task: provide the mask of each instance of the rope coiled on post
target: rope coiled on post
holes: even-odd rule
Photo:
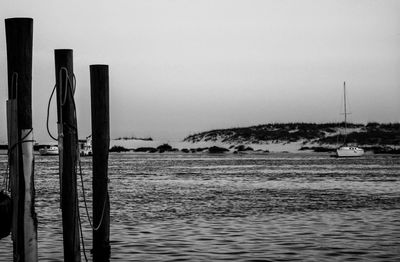
[[[61,84],[60,95],[59,93],[60,101],[60,106],[66,105],[65,104],[67,98],[68,92],[68,90],[72,91],[71,92],[71,95],[74,106],[74,110],[75,116],[76,118],[76,111],[75,102],[73,98],[75,93],[76,87],[76,78],[74,74],[72,76],[72,82],[70,79],[67,68],[63,67],[62,67],[59,72],[59,78],[61,83],[63,71],[64,73],[65,71],[65,84],[66,90],[64,93],[64,97],[62,97],[62,82]],[[54,87],[52,90],[50,97],[48,101],[47,111],[46,124],[47,131],[49,135],[53,140],[58,141],[58,139],[53,136],[50,131],[49,126],[49,121],[50,107],[51,103],[54,93],[57,88],[57,84],[56,83]],[[60,115],[60,121],[56,123],[62,122],[62,112]],[[71,89],[69,89],[68,88],[68,84],[70,85]]]

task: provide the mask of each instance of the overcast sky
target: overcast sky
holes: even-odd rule
[[[49,141],[45,126],[47,102],[55,82],[54,69],[54,49],[66,48],[74,50],[74,68],[77,81],[76,98],[80,138],[90,134],[90,99],[89,64],[109,64],[110,71],[111,138],[128,135],[167,140],[179,140],[190,134],[211,129],[253,125],[274,122],[329,122],[342,120],[341,112],[343,80],[347,83],[351,115],[350,120],[354,122],[400,122],[400,0],[353,0],[313,1],[301,0],[166,0],[162,1],[148,0],[69,1],[47,0],[34,1],[0,0],[0,142],[6,142],[6,118],[5,109],[7,93],[6,45],[4,19],[12,17],[32,17],[34,21],[33,93],[33,121],[36,140]],[[52,130],[56,134],[56,110],[54,102],[50,117]]]

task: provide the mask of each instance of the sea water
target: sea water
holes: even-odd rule
[[[360,158],[348,159],[337,159],[325,154],[273,154],[219,155],[197,154],[111,154],[109,162],[109,186],[111,205],[111,261],[400,261],[400,157],[369,155]],[[63,261],[61,214],[59,202],[58,156],[37,156],[35,160],[36,211],[38,219],[38,252],[40,261]],[[79,187],[80,207],[86,254],[91,261],[91,230],[85,212],[81,187]],[[91,158],[82,158],[83,179],[90,215],[91,211]],[[0,261],[12,261],[12,248],[11,237],[0,240]],[[2,155],[0,159],[0,173],[6,170],[6,156]]]

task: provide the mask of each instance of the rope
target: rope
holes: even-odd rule
[[[57,106],[61,107],[59,109],[60,113],[59,116],[58,123],[62,123],[62,128],[64,124],[63,122],[62,107],[65,103],[67,98],[68,91],[67,93],[68,87],[68,77],[69,79],[68,69],[64,67],[61,67],[59,74],[60,87],[58,100],[59,102]],[[64,93],[64,100],[62,97],[63,90],[62,77],[62,72],[65,72],[66,77],[65,78],[65,87],[66,91]],[[59,137],[63,137],[64,135],[64,130],[62,129],[60,130],[59,131]],[[73,96],[72,97],[72,101],[74,101]],[[74,106],[74,110],[75,112],[75,108]]]
[[[62,80],[62,73],[65,72],[65,86],[66,90],[64,94],[64,98],[62,98],[62,82],[61,84],[60,95],[59,93],[60,99],[60,104],[61,106],[65,105],[68,93],[69,90],[71,91],[71,97],[73,98],[76,88],[76,78],[74,74],[73,75],[73,79],[72,81],[70,80],[67,68],[63,67],[62,67],[59,72],[59,78],[61,82]],[[49,115],[52,98],[57,87],[57,83],[52,90],[48,103],[46,123],[47,131],[49,135],[53,140],[58,141],[51,133],[49,127]],[[74,99],[72,99],[74,105],[74,109],[76,109]],[[69,82],[71,88],[69,89],[68,90],[68,84]],[[76,110],[74,110],[75,118],[76,116]],[[77,128],[71,126],[69,126],[75,129]],[[62,116],[61,118],[61,123],[62,121]]]
[[[28,142],[35,142],[35,140],[23,140],[27,137],[32,133],[33,129],[32,127],[27,134],[22,138],[21,139],[21,140],[17,142],[8,149],[8,152],[11,153],[11,152],[17,145]]]
[[[94,227],[91,219],[90,218],[90,217],[87,205],[85,189],[83,179],[83,175],[81,167],[81,161],[79,161],[79,167],[81,182],[82,188],[82,192],[85,208],[88,221],[91,228],[95,231],[99,230],[102,224],[105,212],[105,209],[108,197],[108,191],[107,193],[104,200],[101,218],[98,225],[95,227]]]
[[[79,224],[80,236],[82,244],[82,249],[84,256],[86,262],[88,262],[88,258],[87,258],[85,245],[84,240],[82,228],[82,224],[80,215],[79,208],[78,209],[78,222]]]
[[[82,220],[80,214],[79,207],[78,209],[78,219],[80,232],[80,236],[82,244],[82,251],[86,262],[88,262],[88,259],[86,253],[85,241],[84,239],[82,227]],[[82,182],[82,180],[81,162],[79,158],[79,168],[81,180]],[[83,193],[83,197],[85,198],[83,185],[83,181],[82,183]],[[87,211],[86,201],[85,202],[85,207]]]
[[[8,159],[12,158],[11,157],[11,153],[18,145],[29,142],[35,142],[35,140],[24,140],[33,132],[33,128],[31,128],[27,134],[22,138],[14,144],[8,148],[7,153]],[[9,161],[7,161],[6,173],[4,174],[3,185],[3,186],[7,192],[11,192],[10,181]]]
[[[55,138],[51,133],[49,127],[49,118],[50,106],[53,95],[56,89],[57,85],[55,85],[52,91],[48,102],[47,113],[46,123],[47,131],[49,135],[53,140],[57,141],[59,140]]]
[[[61,83],[62,82],[62,72],[64,71],[65,73],[65,87],[66,89],[64,93],[64,97],[62,100],[62,83],[61,84],[60,94],[60,98],[61,106],[65,105],[66,99],[67,99],[68,83],[70,82],[69,80],[69,76],[67,68],[63,67],[62,66],[59,73],[59,77]]]
[[[76,79],[75,74],[72,75],[73,79],[72,86],[72,92],[74,96],[76,89]]]

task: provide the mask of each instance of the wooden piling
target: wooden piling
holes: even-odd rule
[[[109,261],[110,257],[110,244],[109,240],[110,230],[110,207],[108,189],[108,166],[109,144],[110,137],[109,132],[109,78],[108,65],[90,65],[91,97],[92,133],[93,169],[93,181],[92,185],[93,189],[93,262]]]
[[[11,194],[13,207],[12,232],[13,246],[13,261],[37,261],[37,225],[36,214],[34,208],[35,199],[34,180],[34,170],[32,116],[32,108],[31,104],[32,92],[32,57],[33,35],[33,19],[29,18],[11,18],[5,20],[7,51],[8,91],[7,113],[10,177]]]
[[[55,51],[55,65],[57,104],[58,129],[59,166],[61,201],[63,232],[64,260],[74,262],[81,261],[80,250],[79,228],[77,184],[77,163],[79,154],[76,113],[73,95],[74,89],[73,58],[73,51],[69,49],[59,49]]]

